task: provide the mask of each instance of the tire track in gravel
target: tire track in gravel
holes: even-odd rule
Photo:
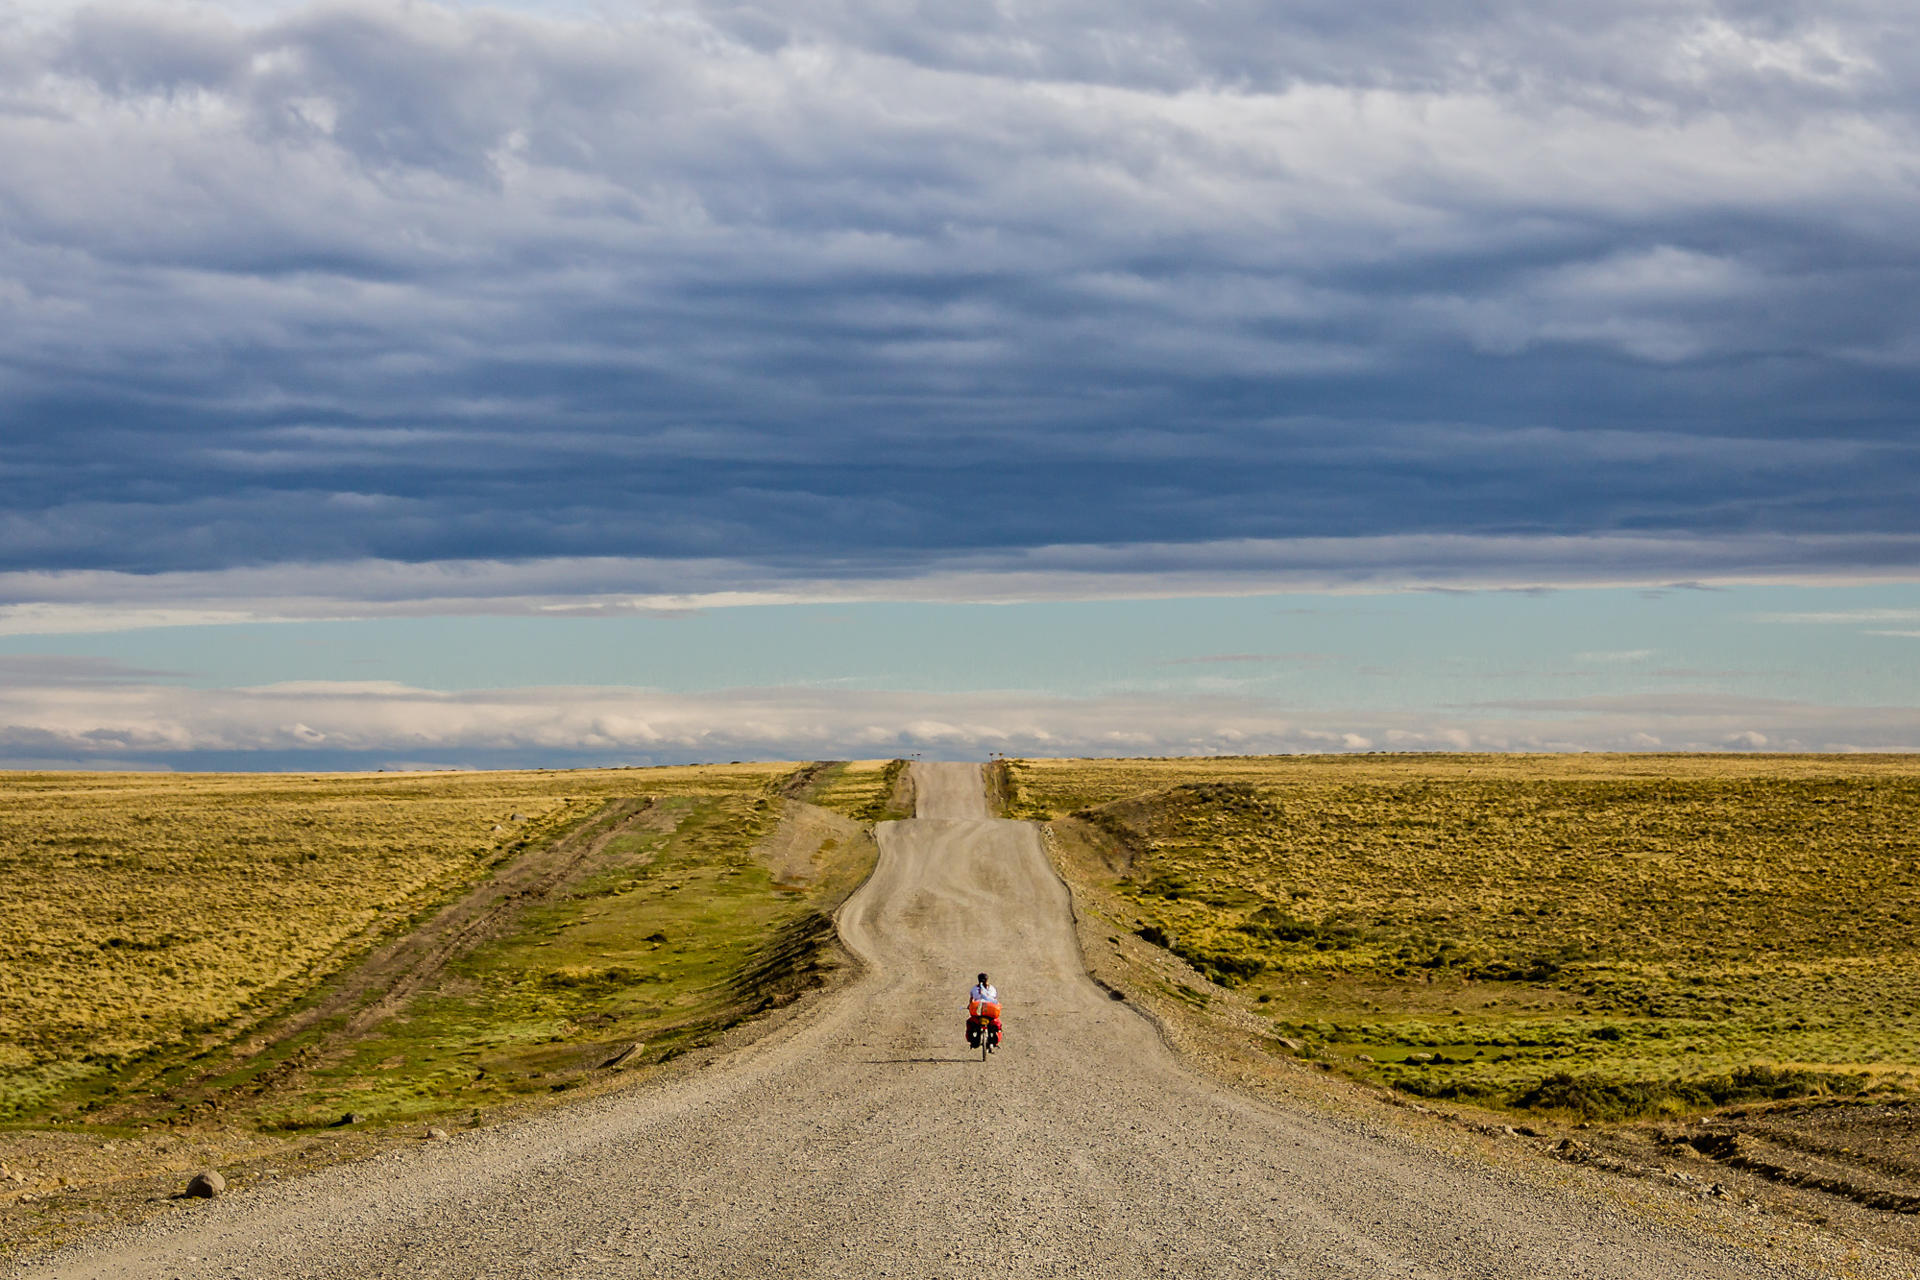
[[[1145,1020],[1095,987],[1082,968],[1066,896],[1030,824],[988,819],[977,766],[916,766],[919,819],[880,826],[881,859],[870,882],[843,907],[838,924],[866,971],[782,1035],[742,1048],[709,1071],[222,1200],[68,1250],[27,1273],[77,1277],[228,1276],[530,1277],[1045,1276],[1700,1278],[1800,1275],[1728,1246],[1674,1234],[1615,1213],[1597,1201],[1430,1151],[1358,1121],[1276,1109],[1233,1094],[1181,1066]],[[992,972],[1007,1005],[1007,1046],[987,1064],[964,1050],[964,990],[979,969]]]

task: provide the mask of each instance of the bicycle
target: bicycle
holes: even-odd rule
[[[969,1008],[970,1017],[977,1024],[978,1036],[978,1046],[981,1050],[983,1063],[997,1049],[999,1040],[998,1022],[1000,1009],[996,1003],[973,1002]]]

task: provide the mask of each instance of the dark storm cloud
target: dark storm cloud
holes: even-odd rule
[[[1916,150],[1914,22],[1898,4],[1524,5],[1086,5],[1023,7],[840,4],[656,9],[621,25],[490,11],[312,5],[269,20],[114,5],[11,32],[0,59],[0,571],[111,569],[147,573],[283,563],[617,557],[738,559],[799,577],[920,572],[956,558],[1071,545],[1156,546],[1337,537],[1892,539],[1919,532],[1920,254],[1910,235]]]

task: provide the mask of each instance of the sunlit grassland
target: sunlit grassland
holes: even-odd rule
[[[685,769],[364,775],[184,775],[0,774],[0,1115],[29,1111],[67,1090],[166,1048],[184,1046],[292,1004],[383,935],[403,929],[423,910],[485,877],[498,863],[594,814],[609,797],[644,795],[697,798],[756,795],[790,766],[752,765]]]
[[[805,797],[811,802],[850,817],[868,822],[911,817],[911,813],[901,807],[896,792],[907,762],[898,759],[886,761],[863,761],[839,762],[830,767]]]
[[[1920,760],[1912,757],[1590,756],[1346,756],[1267,759],[1013,762],[1010,808],[1018,816],[1071,820],[1108,856],[1100,877],[1120,905],[1118,924],[1173,950],[1216,981],[1243,989],[1288,1037],[1330,1062],[1412,1092],[1602,1115],[1666,1113],[1749,1097],[1908,1089],[1920,1074]]]

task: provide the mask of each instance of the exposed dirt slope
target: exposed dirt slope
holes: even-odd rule
[[[837,846],[854,843],[865,837],[866,829],[861,823],[827,809],[797,800],[784,799],[781,820],[770,836],[755,849],[755,856],[771,870],[779,883],[789,885],[806,883],[816,877],[818,857],[829,841]]]
[[[840,912],[841,933],[869,968],[788,1035],[746,1048],[708,1073],[222,1200],[60,1255],[49,1264],[59,1276],[431,1276],[444,1277],[1036,1276],[1385,1277],[1730,1277],[1802,1275],[1741,1247],[1650,1226],[1589,1195],[1570,1172],[1558,1187],[1429,1150],[1374,1124],[1253,1103],[1190,1071],[1167,1050],[1154,1026],[1089,981],[1072,927],[1067,895],[1030,824],[988,820],[977,768],[940,765],[919,770],[919,820],[880,827],[882,858],[871,881]],[[987,1064],[965,1051],[960,1032],[967,982],[982,968],[994,975],[1008,1008],[1008,1044]]]

